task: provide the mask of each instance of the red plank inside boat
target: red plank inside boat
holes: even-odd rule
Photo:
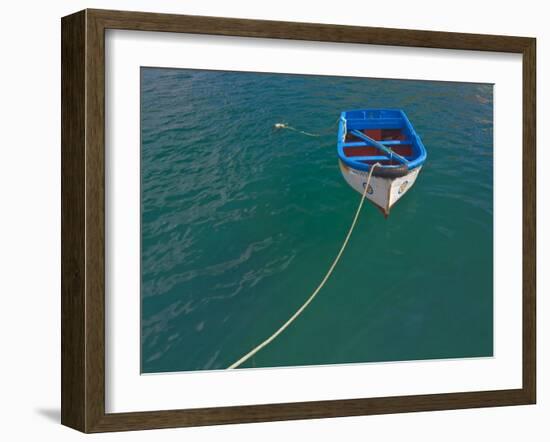
[[[368,156],[375,156],[384,155],[376,147],[372,146],[361,146],[359,147],[344,147],[344,153],[347,157]],[[413,155],[412,145],[396,145],[394,146],[389,146],[393,152],[397,154],[405,157]]]
[[[395,129],[364,129],[360,131],[376,141],[399,140],[405,140],[405,136],[400,128]],[[347,133],[345,141],[347,142],[356,141],[362,141],[350,133]]]
[[[347,157],[366,156],[375,156],[380,155],[379,151],[376,147],[372,146],[363,146],[359,147],[344,147],[344,153]]]

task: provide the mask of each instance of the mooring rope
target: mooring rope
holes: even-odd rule
[[[273,127],[276,129],[286,129],[294,131],[310,137],[317,137],[321,136],[320,134],[316,134],[300,130],[289,125],[285,123],[276,123]]]
[[[301,307],[272,335],[234,363],[229,366],[228,369],[234,369],[240,366],[259,351],[270,343],[286,329],[307,307],[317,295],[326,283],[333,272],[343,253],[348,243],[356,224],[367,194],[372,174],[375,168],[381,164],[376,163],[371,166],[360,202],[357,209],[351,225],[339,252],[333,262],[322,281]]]
[[[296,128],[286,123],[275,123],[273,126],[274,129],[286,129],[300,133],[307,136],[314,137],[320,137],[324,135],[328,134],[328,132],[322,133],[317,133],[307,132]],[[339,117],[335,122],[336,124],[339,120]]]

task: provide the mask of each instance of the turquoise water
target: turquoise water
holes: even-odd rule
[[[374,206],[366,204],[348,247],[331,279],[304,313],[284,333],[242,366],[266,367],[491,356],[493,352],[493,85],[480,84],[142,68],[141,82],[142,302],[142,373],[226,368],[277,330],[303,303],[325,275],[347,232],[360,198],[345,182],[338,168],[336,152],[336,121],[341,110],[370,107],[403,107],[428,150],[428,160],[413,188],[394,207],[386,220]],[[275,122],[285,122],[297,128],[323,135],[313,138],[288,130],[272,130]]]

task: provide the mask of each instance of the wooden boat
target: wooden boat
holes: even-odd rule
[[[349,185],[359,193],[363,194],[371,167],[378,162],[374,168],[367,192],[365,197],[379,208],[387,218],[391,208],[412,187],[427,157],[426,149],[403,110],[397,109],[361,109],[341,112],[339,123],[337,150],[341,172]]]

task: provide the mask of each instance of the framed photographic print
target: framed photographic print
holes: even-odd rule
[[[62,423],[85,432],[113,431],[527,404],[536,403],[535,307],[535,162],[535,38],[96,10],[87,10],[62,18]]]

